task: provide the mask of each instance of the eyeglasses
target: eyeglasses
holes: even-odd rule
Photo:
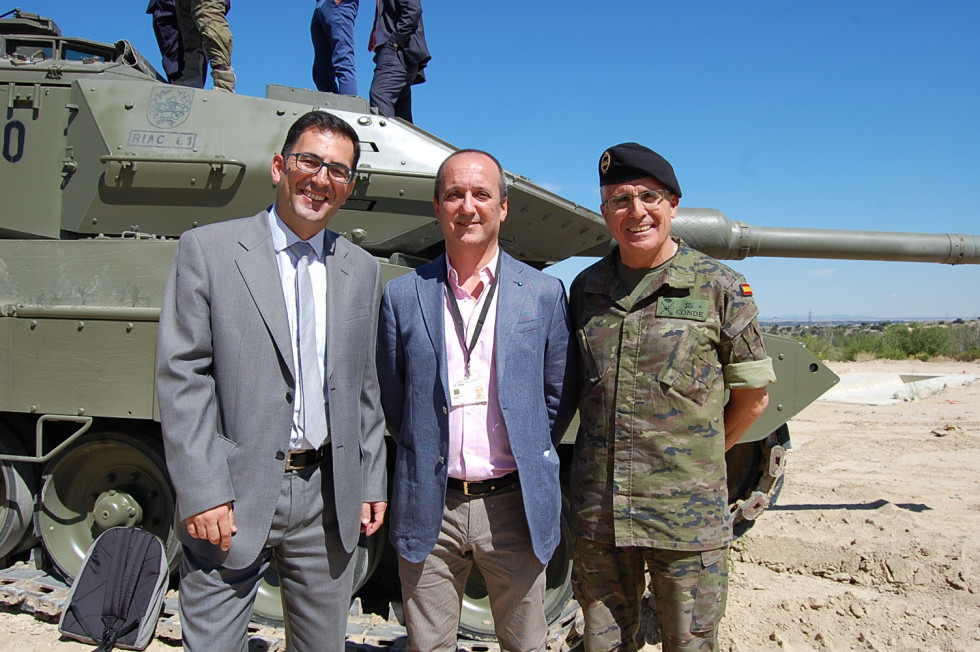
[[[612,197],[603,202],[611,211],[616,212],[627,210],[633,203],[633,198],[639,198],[642,205],[648,209],[654,209],[658,207],[660,203],[667,200],[670,196],[670,191],[659,189],[649,189],[637,194],[625,194]]]
[[[284,160],[294,156],[296,160],[296,167],[302,172],[309,174],[317,174],[322,168],[326,167],[328,177],[334,181],[345,184],[350,183],[354,178],[356,172],[345,165],[338,163],[329,163],[324,161],[319,157],[313,154],[307,153],[289,153],[284,155]]]

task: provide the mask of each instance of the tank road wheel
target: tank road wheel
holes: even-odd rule
[[[360,590],[373,574],[377,568],[381,560],[387,540],[387,527],[383,527],[370,537],[361,535],[355,551],[355,564],[353,588],[354,593]]]
[[[5,461],[0,466],[0,478],[2,478],[2,502],[0,502],[0,560],[10,554],[30,547],[37,540],[33,535],[24,537],[32,527],[32,517],[34,509],[34,499],[36,484],[32,467],[28,463]],[[24,448],[13,434],[0,425],[0,453],[12,455],[26,455]]]
[[[354,594],[364,585],[376,569],[382,555],[387,537],[384,528],[369,538],[361,535],[354,554],[354,579],[353,588]],[[280,583],[274,560],[265,575],[258,591],[254,608],[254,617],[259,620],[274,623],[281,623],[284,618],[281,600]]]
[[[174,572],[179,561],[180,547],[176,539],[173,525],[175,501],[165,468],[162,445],[146,436],[140,437],[115,433],[98,433],[85,437],[49,463],[44,472],[45,479],[41,492],[38,526],[45,550],[57,569],[69,578],[74,578],[91,543],[105,530],[115,526],[140,527],[158,536],[165,545],[170,570]]]
[[[572,598],[571,569],[572,571],[573,538],[571,533],[568,501],[563,492],[562,500],[561,529],[561,540],[546,569],[546,591],[544,600],[545,614],[548,624],[552,625],[561,617]],[[493,619],[485,580],[479,570],[474,566],[465,587],[462,604],[459,631],[461,635],[472,640],[491,641],[496,640]]]
[[[789,446],[789,433],[787,424],[783,424],[765,438],[757,441],[738,444],[726,453],[729,501],[732,516],[733,534],[737,538],[749,530],[763,511],[776,503],[783,484],[786,450]]]

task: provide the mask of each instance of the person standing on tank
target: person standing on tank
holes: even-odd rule
[[[170,83],[177,83],[177,80],[183,78],[182,85],[200,88],[204,87],[206,79],[206,65],[201,64],[207,60],[203,47],[199,47],[191,54],[193,73],[185,77],[186,62],[183,42],[177,18],[175,0],[150,0],[146,13],[151,14],[154,32],[161,54],[164,71]],[[230,0],[224,0],[225,14],[230,10]]]
[[[236,78],[231,62],[233,39],[226,15],[230,8],[230,0],[176,0],[177,19],[184,52],[184,74],[173,83],[185,86],[202,87],[208,64],[210,63],[214,90],[234,93]]]
[[[412,105],[412,86],[426,82],[424,70],[431,58],[425,39],[420,0],[378,0],[368,50],[374,53],[375,69],[369,96],[371,106],[376,108],[383,116],[400,118],[408,122],[413,122]]]
[[[571,509],[576,542],[573,565],[573,589],[585,618],[585,649],[589,652],[640,649],[639,614],[648,571],[651,575],[665,652],[718,649],[718,626],[725,610],[727,591],[727,551],[732,537],[728,503],[725,451],[737,443],[768,404],[767,384],[775,381],[772,363],[765,350],[750,286],[736,272],[669,235],[682,193],[671,165],[656,152],[634,142],[609,147],[599,160],[602,216],[618,247],[578,275],[571,286],[570,309],[581,355],[582,388],[579,406],[581,420],[570,472]]]
[[[382,288],[381,266],[373,256],[325,227],[352,192],[360,140],[351,126],[330,113],[315,111],[301,116],[290,128],[281,151],[272,157],[271,180],[277,187],[275,204],[251,217],[205,225],[184,232],[177,246],[161,307],[156,377],[167,465],[176,493],[176,531],[182,546],[179,607],[185,650],[246,650],[248,626],[257,591],[273,560],[278,568],[288,650],[342,652],[355,567],[354,554],[361,531],[369,536],[380,528],[388,504],[384,426],[375,361],[378,310]]]
[[[317,0],[311,24],[311,35],[314,51],[314,59],[312,69],[314,83],[319,91],[356,96],[358,92],[355,63],[354,40],[354,28],[360,0]]]
[[[502,650],[545,650],[547,627],[544,605],[546,565],[560,541],[561,498],[557,444],[575,412],[577,368],[562,282],[503,253],[498,243],[499,230],[507,215],[507,187],[499,161],[484,151],[462,150],[445,159],[436,175],[433,206],[445,240],[446,253],[413,272],[390,281],[384,293],[378,335],[378,369],[388,430],[397,444],[389,537],[397,553],[410,651],[455,651],[465,584],[474,564],[485,578],[496,632]]]

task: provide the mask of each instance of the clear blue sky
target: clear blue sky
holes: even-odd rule
[[[423,0],[427,39],[433,56],[426,84],[415,87],[415,123],[457,146],[487,149],[499,157],[505,167],[583,205],[598,210],[597,159],[606,146],[631,139],[652,147],[673,163],[684,193],[681,206],[711,207],[752,225],[979,234],[980,222],[980,2],[883,0],[612,1],[604,2]],[[763,316],[843,314],[878,318],[977,317],[980,313],[980,266],[756,258],[728,263],[749,277]],[[234,0],[229,18],[235,38],[233,60],[241,93],[262,96],[267,82],[312,88],[309,26],[314,0]],[[65,34],[105,41],[127,38],[156,65],[159,58],[144,0],[102,0],[93,2],[9,0],[7,4],[55,18]],[[357,59],[361,96],[367,96],[374,64],[365,49],[375,3],[362,0],[357,23]],[[582,263],[561,263],[560,275],[568,279]]]

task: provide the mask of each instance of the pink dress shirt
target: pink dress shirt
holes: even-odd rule
[[[449,419],[449,441],[448,476],[462,480],[480,481],[503,476],[517,469],[498,399],[494,360],[495,326],[499,292],[499,286],[492,300],[485,322],[470,358],[470,377],[488,379],[488,402],[454,407],[450,406]],[[465,346],[470,343],[491,282],[500,250],[479,273],[484,286],[479,297],[475,298],[459,286],[457,273],[447,258],[447,274],[466,330],[465,343],[456,329],[450,309],[448,288],[444,295],[444,321],[449,387],[465,378]]]

